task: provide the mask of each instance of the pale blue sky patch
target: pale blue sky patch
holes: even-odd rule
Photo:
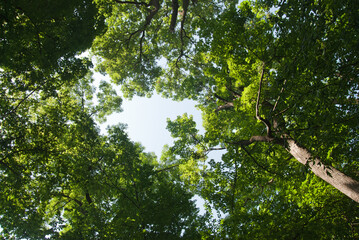
[[[119,123],[123,123],[127,124],[127,130],[129,137],[132,141],[139,142],[144,146],[146,152],[154,152],[160,158],[163,146],[167,144],[170,145],[173,143],[173,139],[167,129],[167,118],[173,120],[177,118],[177,116],[182,115],[185,113],[192,115],[197,124],[197,126],[203,133],[201,114],[199,110],[195,108],[196,102],[188,100],[177,102],[167,99],[162,98],[158,95],[154,94],[151,98],[139,97],[135,97],[131,100],[124,99],[122,106],[123,112],[117,114],[113,114],[107,118],[106,124],[101,125],[101,130],[103,133],[107,125],[113,125]]]

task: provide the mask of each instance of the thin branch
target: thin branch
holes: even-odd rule
[[[91,197],[90,196],[88,192],[85,193],[87,194],[85,194],[87,202],[90,204],[93,202]]]
[[[218,106],[216,110],[215,111],[216,113],[223,110],[229,109],[234,107],[234,103],[233,102],[222,97],[215,93],[214,92],[213,96],[218,99],[226,103],[223,105]]]
[[[263,80],[264,78],[265,68],[265,64],[263,64],[262,69],[259,85],[258,94],[257,93],[256,110],[256,118],[265,124],[267,131],[267,136],[271,137],[271,126],[269,121],[261,117],[259,113],[259,105],[261,93]]]
[[[60,195],[61,196],[62,196],[69,199],[75,201],[81,208],[83,204],[81,201],[71,197],[63,193],[59,193]]]
[[[142,35],[140,39],[140,57],[139,55],[140,62],[142,62],[143,50],[143,40],[145,36],[145,31],[142,31]]]
[[[5,117],[15,112],[16,112],[20,105],[24,102],[36,91],[40,89],[40,87],[38,87],[33,90],[20,101],[12,110],[7,113],[6,113],[4,117]]]
[[[215,93],[214,94],[213,96],[220,100],[221,100],[226,103],[232,102],[222,97]]]
[[[242,95],[239,93],[235,91],[231,88],[227,86],[226,87],[226,88],[233,96],[237,98],[241,98]]]
[[[292,107],[288,107],[278,113],[273,116],[276,116],[281,115],[290,109]]]
[[[152,20],[159,10],[161,6],[160,5],[159,0],[151,0],[150,3],[143,3],[142,1],[141,5],[144,5],[148,7],[152,6],[154,7],[152,11],[151,10],[149,14],[146,18],[143,27],[131,33],[130,34],[129,38],[127,39],[128,43],[127,46],[128,46],[130,42],[132,37],[136,34],[140,32],[143,34],[141,37],[140,41],[142,42],[142,38],[144,37],[144,33],[150,24]],[[121,3],[125,3],[140,4],[139,2],[135,2],[119,1],[115,0],[116,2]],[[142,54],[141,52],[140,55]]]
[[[183,10],[182,15],[182,19],[180,29],[180,36],[181,44],[180,55],[177,59],[176,61],[176,65],[178,68],[178,63],[183,56],[185,56],[184,51],[184,38],[186,37],[188,38],[184,29],[184,24],[186,20],[187,10],[188,10],[189,2],[191,0],[183,0],[182,5]]]
[[[275,103],[271,112],[274,112],[280,99],[281,95],[284,90],[285,85],[287,81],[287,80],[286,78],[283,84],[283,87],[282,87],[277,99]]]
[[[265,167],[260,164],[259,163],[250,153],[244,146],[241,146],[241,147],[246,153],[254,162],[254,163],[265,171],[272,174],[277,175],[275,172],[270,171]]]
[[[260,79],[258,92],[257,96],[256,107],[256,118],[261,121],[262,121],[262,119],[259,114],[259,105],[261,92],[263,79],[264,79],[264,75],[265,69],[264,65],[263,65]]]
[[[82,208],[83,203],[81,201],[71,197],[63,193],[59,193],[59,195],[69,199],[70,201],[74,201],[75,202],[79,205],[79,209],[82,214],[87,215],[87,211]]]
[[[116,3],[123,4],[128,4],[141,5],[148,6],[151,5],[145,2],[128,1],[124,1],[114,0]]]
[[[199,140],[197,138],[194,134],[191,134],[191,137],[195,140],[197,144],[199,144],[205,149],[207,149],[207,147]]]
[[[225,150],[228,148],[224,147],[220,147],[216,148],[210,148],[206,151],[214,151],[221,150]]]
[[[104,181],[104,184],[109,185],[107,186],[112,187],[116,189],[127,199],[138,209],[140,209],[139,205],[125,193],[125,189],[122,188],[118,186],[119,185],[114,183],[110,180],[112,180],[105,170],[99,165],[98,166],[99,168],[109,180],[109,183],[108,181]]]

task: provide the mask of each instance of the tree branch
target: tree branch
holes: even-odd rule
[[[234,106],[235,105],[231,102],[229,102],[225,104],[218,107],[217,108],[215,111],[217,113],[220,111],[233,108]]]
[[[223,105],[218,106],[216,110],[215,111],[217,114],[220,111],[228,109],[235,107],[234,106],[233,102],[222,97],[215,93],[214,92],[213,96],[218,99],[226,103]]]
[[[116,2],[121,3],[135,4],[140,5],[144,5],[148,7],[153,6],[154,8],[154,9],[150,11],[149,15],[147,15],[143,26],[142,28],[135,31],[131,33],[130,34],[129,38],[127,39],[128,43],[130,42],[132,37],[136,34],[140,32],[143,34],[141,37],[140,42],[141,45],[144,36],[144,31],[145,33],[146,29],[151,22],[154,16],[156,15],[160,8],[160,5],[159,0],[151,0],[149,4],[142,2],[135,2],[119,1],[115,0]],[[140,57],[142,54],[142,52],[140,52]],[[142,51],[142,50],[143,49],[139,50]]]
[[[213,96],[222,101],[226,103],[230,102],[232,102],[222,97],[215,93],[214,94]]]
[[[272,174],[277,175],[275,172],[270,171],[265,167],[260,164],[259,163],[250,153],[245,147],[246,146],[241,146],[241,147],[246,153],[253,161],[255,164],[265,171]]]
[[[182,14],[182,18],[180,30],[181,50],[180,48],[180,50],[181,52],[179,57],[178,57],[176,62],[176,66],[178,66],[178,62],[184,55],[185,57],[184,50],[184,37],[186,37],[186,33],[184,29],[184,24],[186,20],[187,10],[188,10],[189,2],[191,0],[183,0],[182,5],[183,10]]]
[[[178,0],[172,0],[172,11],[170,27],[169,28],[171,32],[175,32],[174,31],[176,25],[178,13],[179,4],[178,6]]]
[[[226,87],[226,88],[233,96],[237,98],[241,98],[242,95],[231,88],[227,86]],[[243,91],[242,89],[241,91]]]
[[[141,5],[148,6],[151,5],[145,2],[128,1],[124,1],[114,0],[116,3],[123,4],[128,4]]]
[[[261,75],[260,79],[258,92],[257,96],[256,107],[256,118],[265,124],[267,131],[267,136],[270,137],[271,137],[271,125],[269,121],[261,117],[259,113],[259,105],[261,92],[263,80],[264,78],[265,68],[265,64],[263,63]]]
[[[106,184],[108,186],[118,190],[124,197],[128,200],[138,209],[140,209],[140,207],[133,199],[128,196],[125,192],[126,189],[121,188],[117,183],[112,183],[114,182],[110,180],[112,180],[105,170],[99,165],[98,168],[99,166],[100,171],[102,171],[109,181],[106,181],[105,179],[104,184]]]
[[[85,193],[87,194],[85,194],[87,202],[90,204],[93,202],[88,192]]]
[[[287,80],[286,78],[283,84],[283,87],[282,87],[280,92],[274,105],[272,110],[270,111],[273,112],[274,112],[280,99],[281,95],[284,90],[285,85],[287,81]]]
[[[139,59],[140,57],[140,62],[142,62],[143,50],[143,40],[145,36],[145,31],[142,31],[142,35],[140,39],[140,54]]]
[[[83,203],[81,201],[71,197],[63,193],[59,193],[61,194],[59,195],[74,201],[75,202],[81,207],[82,207]]]

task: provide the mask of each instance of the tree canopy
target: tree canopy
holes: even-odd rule
[[[53,5],[40,0],[30,4],[25,1],[3,1],[0,8],[1,26],[0,51],[4,57],[0,61],[1,87],[0,202],[3,207],[0,211],[1,236],[6,238],[101,239],[354,239],[359,237],[359,165],[358,161],[359,127],[359,61],[359,9],[356,1],[344,0],[279,1],[275,0],[237,1],[158,0],[142,1],[59,1]],[[124,97],[151,95],[155,91],[174,100],[195,99],[203,117],[204,134],[200,134],[192,117],[186,114],[168,122],[168,129],[175,140],[173,146],[166,146],[160,159],[144,151],[140,144],[130,141],[123,125],[109,127],[107,135],[100,135],[96,122],[104,122],[107,115],[121,110],[121,99],[111,85],[121,85]],[[91,60],[77,56],[88,48],[97,59],[96,70],[111,77],[112,83],[103,82],[95,90],[91,73]],[[196,194],[205,200],[206,214],[200,216],[192,198]],[[209,159],[208,154],[214,151],[223,151],[221,159]],[[49,6],[49,12],[39,11],[43,6]]]

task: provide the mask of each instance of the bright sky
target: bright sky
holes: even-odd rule
[[[132,141],[140,142],[145,148],[145,152],[154,152],[160,158],[162,149],[165,144],[171,144],[173,141],[170,134],[166,128],[167,124],[167,118],[174,120],[178,116],[187,113],[193,115],[194,119],[197,123],[197,127],[202,127],[201,114],[195,107],[195,102],[187,100],[180,102],[175,102],[171,100],[162,98],[158,95],[155,95],[150,98],[140,97],[135,97],[130,101],[125,99],[122,106],[123,112],[111,115],[108,119],[107,123],[111,125],[119,122],[128,124],[127,129],[129,136]]]
[[[107,126],[122,123],[127,124],[127,130],[130,140],[141,143],[145,148],[145,152],[154,152],[160,158],[164,144],[170,145],[173,141],[167,128],[167,118],[173,120],[185,113],[192,115],[197,124],[197,128],[203,133],[201,113],[195,108],[196,102],[188,100],[177,102],[163,98],[155,94],[150,98],[142,97],[135,97],[131,100],[123,99],[122,107],[123,111],[122,112],[113,114],[107,118],[107,122],[100,125],[102,134],[104,134]],[[98,73],[94,73],[94,78],[96,82],[102,80],[109,80],[109,78]]]

